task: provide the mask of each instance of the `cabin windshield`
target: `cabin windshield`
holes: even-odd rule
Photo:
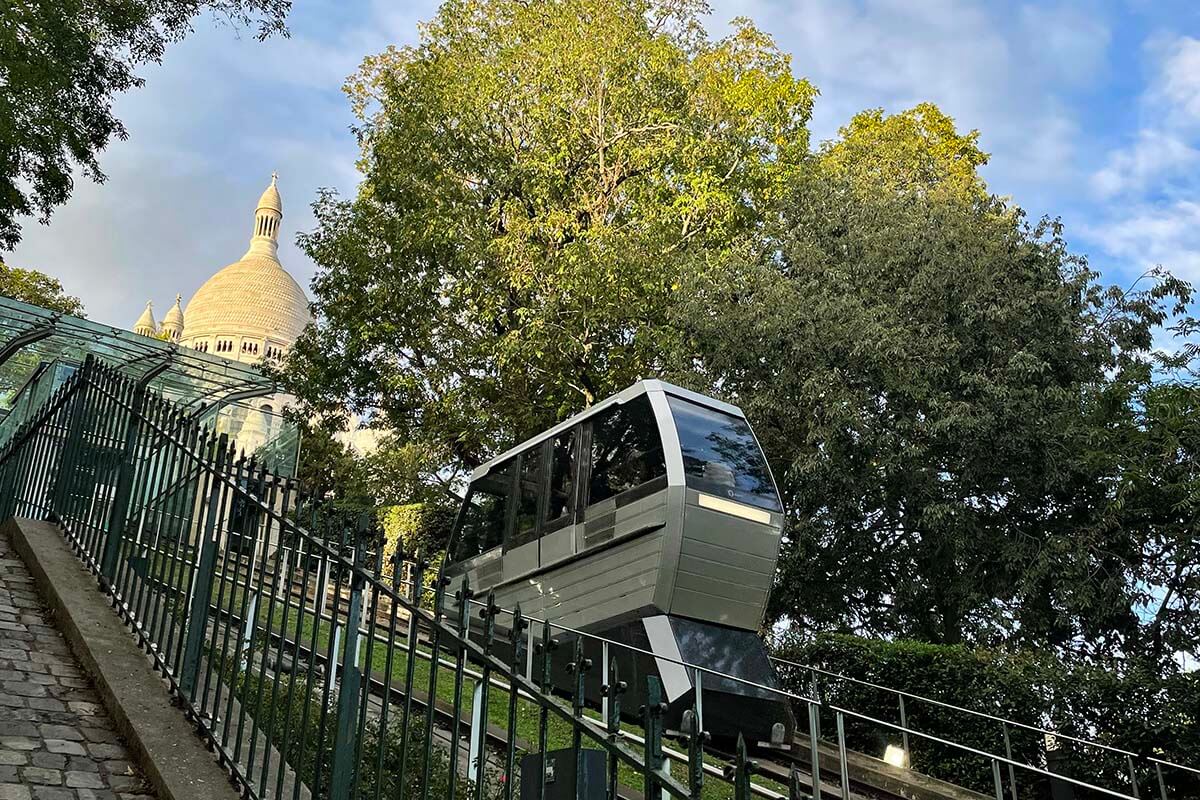
[[[782,509],[764,457],[747,423],[744,419],[669,395],[668,401],[675,423],[682,451],[686,483],[690,488],[778,512]]]

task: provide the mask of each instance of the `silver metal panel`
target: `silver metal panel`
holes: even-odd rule
[[[503,580],[507,581],[517,576],[526,574],[536,570],[539,565],[539,539],[521,545],[506,552],[503,556]]]
[[[682,658],[669,619],[665,616],[659,615],[644,618],[643,623],[653,652],[675,661],[656,658],[656,666],[669,702],[674,702],[691,689],[691,683],[684,667],[678,663]]]
[[[569,525],[560,529],[544,535],[540,539],[540,551],[539,558],[540,564],[543,568],[572,557],[576,552],[576,528],[582,526]]]
[[[707,509],[700,508],[689,504],[684,511],[684,535],[686,539],[730,548],[774,562],[777,557],[780,541],[780,531],[776,528],[741,519]]]
[[[559,609],[553,612],[559,616],[551,618],[560,624],[579,629],[602,627],[610,620],[627,615],[639,610],[651,607],[652,593],[651,588],[624,595],[606,602],[579,608]]]
[[[773,572],[769,569],[744,569],[719,561],[701,558],[688,554],[686,551],[680,556],[678,570],[679,575],[687,574],[703,576],[716,576],[720,580],[751,590],[755,589],[768,590],[772,584]]]
[[[703,560],[748,572],[773,574],[775,566],[775,559],[746,553],[731,545],[709,543],[692,538],[683,543],[680,559],[685,557]]]
[[[676,585],[677,589],[687,589],[700,593],[707,593],[716,598],[761,606],[767,593],[767,586],[752,586],[727,578],[717,578],[709,571],[694,573],[682,569],[677,572]]]
[[[716,597],[708,593],[696,592],[677,585],[673,597],[671,613],[679,616],[697,619],[748,630],[756,630],[761,623],[763,610],[761,603],[748,604]]]

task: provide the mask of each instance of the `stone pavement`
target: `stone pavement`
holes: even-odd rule
[[[4,536],[0,535],[0,800],[153,800],[91,685],[53,624],[35,591],[31,576]]]

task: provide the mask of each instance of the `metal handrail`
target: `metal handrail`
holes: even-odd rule
[[[960,706],[904,690],[897,689],[872,682],[774,656],[768,656],[772,661],[849,682],[927,703],[955,711],[988,719],[1036,733],[1042,734],[1126,756],[1157,763],[1200,775],[1200,769],[1178,764],[1088,739],[1054,731],[985,712]]]
[[[993,764],[1004,764],[1011,767],[1026,769],[1036,774],[1093,791],[1097,791],[1120,800],[1140,800],[1137,794],[1130,795],[1088,783],[1072,777],[1011,759],[1010,758],[951,741],[940,737],[876,718],[831,704],[828,709],[839,715],[846,716],[920,738],[976,756],[989,759]]]

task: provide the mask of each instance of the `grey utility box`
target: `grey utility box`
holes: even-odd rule
[[[604,750],[582,749],[582,778],[578,795],[576,795],[576,751],[568,748],[545,753],[545,800],[605,800],[606,759]],[[520,800],[536,800],[539,796],[540,776],[543,769],[543,755],[534,753],[522,758],[520,766],[521,775]]]

